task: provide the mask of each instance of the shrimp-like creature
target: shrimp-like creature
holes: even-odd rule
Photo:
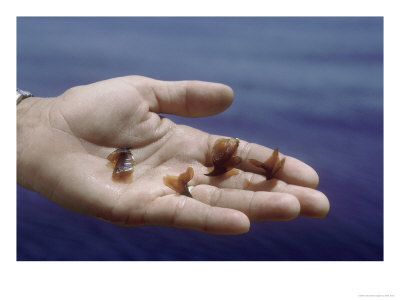
[[[130,148],[124,147],[125,148],[120,148],[116,150],[109,154],[107,158],[110,161],[108,165],[114,168],[112,176],[112,179],[118,181],[123,181],[131,179],[134,168],[135,161],[131,152]]]

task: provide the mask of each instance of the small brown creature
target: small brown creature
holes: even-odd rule
[[[257,160],[253,159],[249,159],[249,160],[254,166],[265,169],[266,175],[266,179],[269,180],[274,176],[279,169],[283,167],[285,160],[285,156],[283,159],[279,159],[279,152],[278,147],[276,147],[270,157],[263,163]]]
[[[220,138],[214,143],[212,151],[212,161],[214,169],[209,173],[204,175],[209,176],[216,176],[221,175],[229,171],[235,166],[241,162],[241,158],[238,156],[233,156],[237,149],[240,141],[236,138]]]
[[[110,162],[109,165],[114,168],[112,176],[113,180],[124,181],[131,179],[134,168],[135,161],[132,155],[130,148],[126,147],[124,148],[120,148],[116,150],[109,154],[107,158]]]
[[[188,186],[188,182],[193,178],[194,174],[193,168],[192,167],[188,167],[186,171],[187,172],[182,173],[178,176],[166,175],[168,176],[163,177],[163,181],[165,185],[174,190],[177,194],[184,195],[189,197],[193,197],[192,196],[189,191]]]

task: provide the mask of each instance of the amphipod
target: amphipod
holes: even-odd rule
[[[163,179],[164,184],[173,190],[178,194],[183,195],[190,197],[192,197],[192,196],[189,191],[188,186],[188,182],[193,178],[194,174],[193,168],[192,167],[188,167],[186,171],[178,176],[166,175]]]
[[[111,162],[108,164],[114,168],[112,176],[113,180],[124,180],[131,179],[134,169],[134,165],[135,161],[132,155],[130,148],[121,148],[116,150],[108,155],[107,159]]]
[[[212,151],[212,161],[214,169],[209,173],[204,175],[209,176],[216,176],[221,175],[227,172],[237,165],[241,162],[241,158],[238,156],[234,156],[239,144],[239,140],[236,138],[220,138],[214,143]]]
[[[264,169],[266,178],[268,180],[272,179],[277,172],[283,167],[285,161],[285,157],[281,159],[279,159],[279,152],[278,147],[276,147],[270,157],[263,163],[257,160],[253,159],[249,159],[250,162],[255,166]]]

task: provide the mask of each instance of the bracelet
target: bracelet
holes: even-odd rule
[[[33,94],[27,91],[22,90],[17,88],[16,91],[17,101],[17,105],[24,99],[28,98],[29,97],[33,97]]]

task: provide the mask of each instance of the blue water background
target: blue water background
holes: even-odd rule
[[[137,74],[165,80],[180,80],[191,79],[220,82],[230,85],[235,91],[235,101],[228,110],[217,116],[202,118],[171,117],[174,121],[217,134],[231,136],[272,147],[278,146],[283,153],[299,158],[315,168],[320,177],[319,189],[330,198],[331,210],[324,220],[300,217],[288,222],[252,222],[250,233],[237,236],[217,236],[191,230],[155,226],[124,228],[71,212],[28,190],[17,187],[17,260],[361,260],[383,260],[383,18],[224,18],[17,18],[17,86],[31,91],[39,96],[57,96],[70,87],[128,74]]]

